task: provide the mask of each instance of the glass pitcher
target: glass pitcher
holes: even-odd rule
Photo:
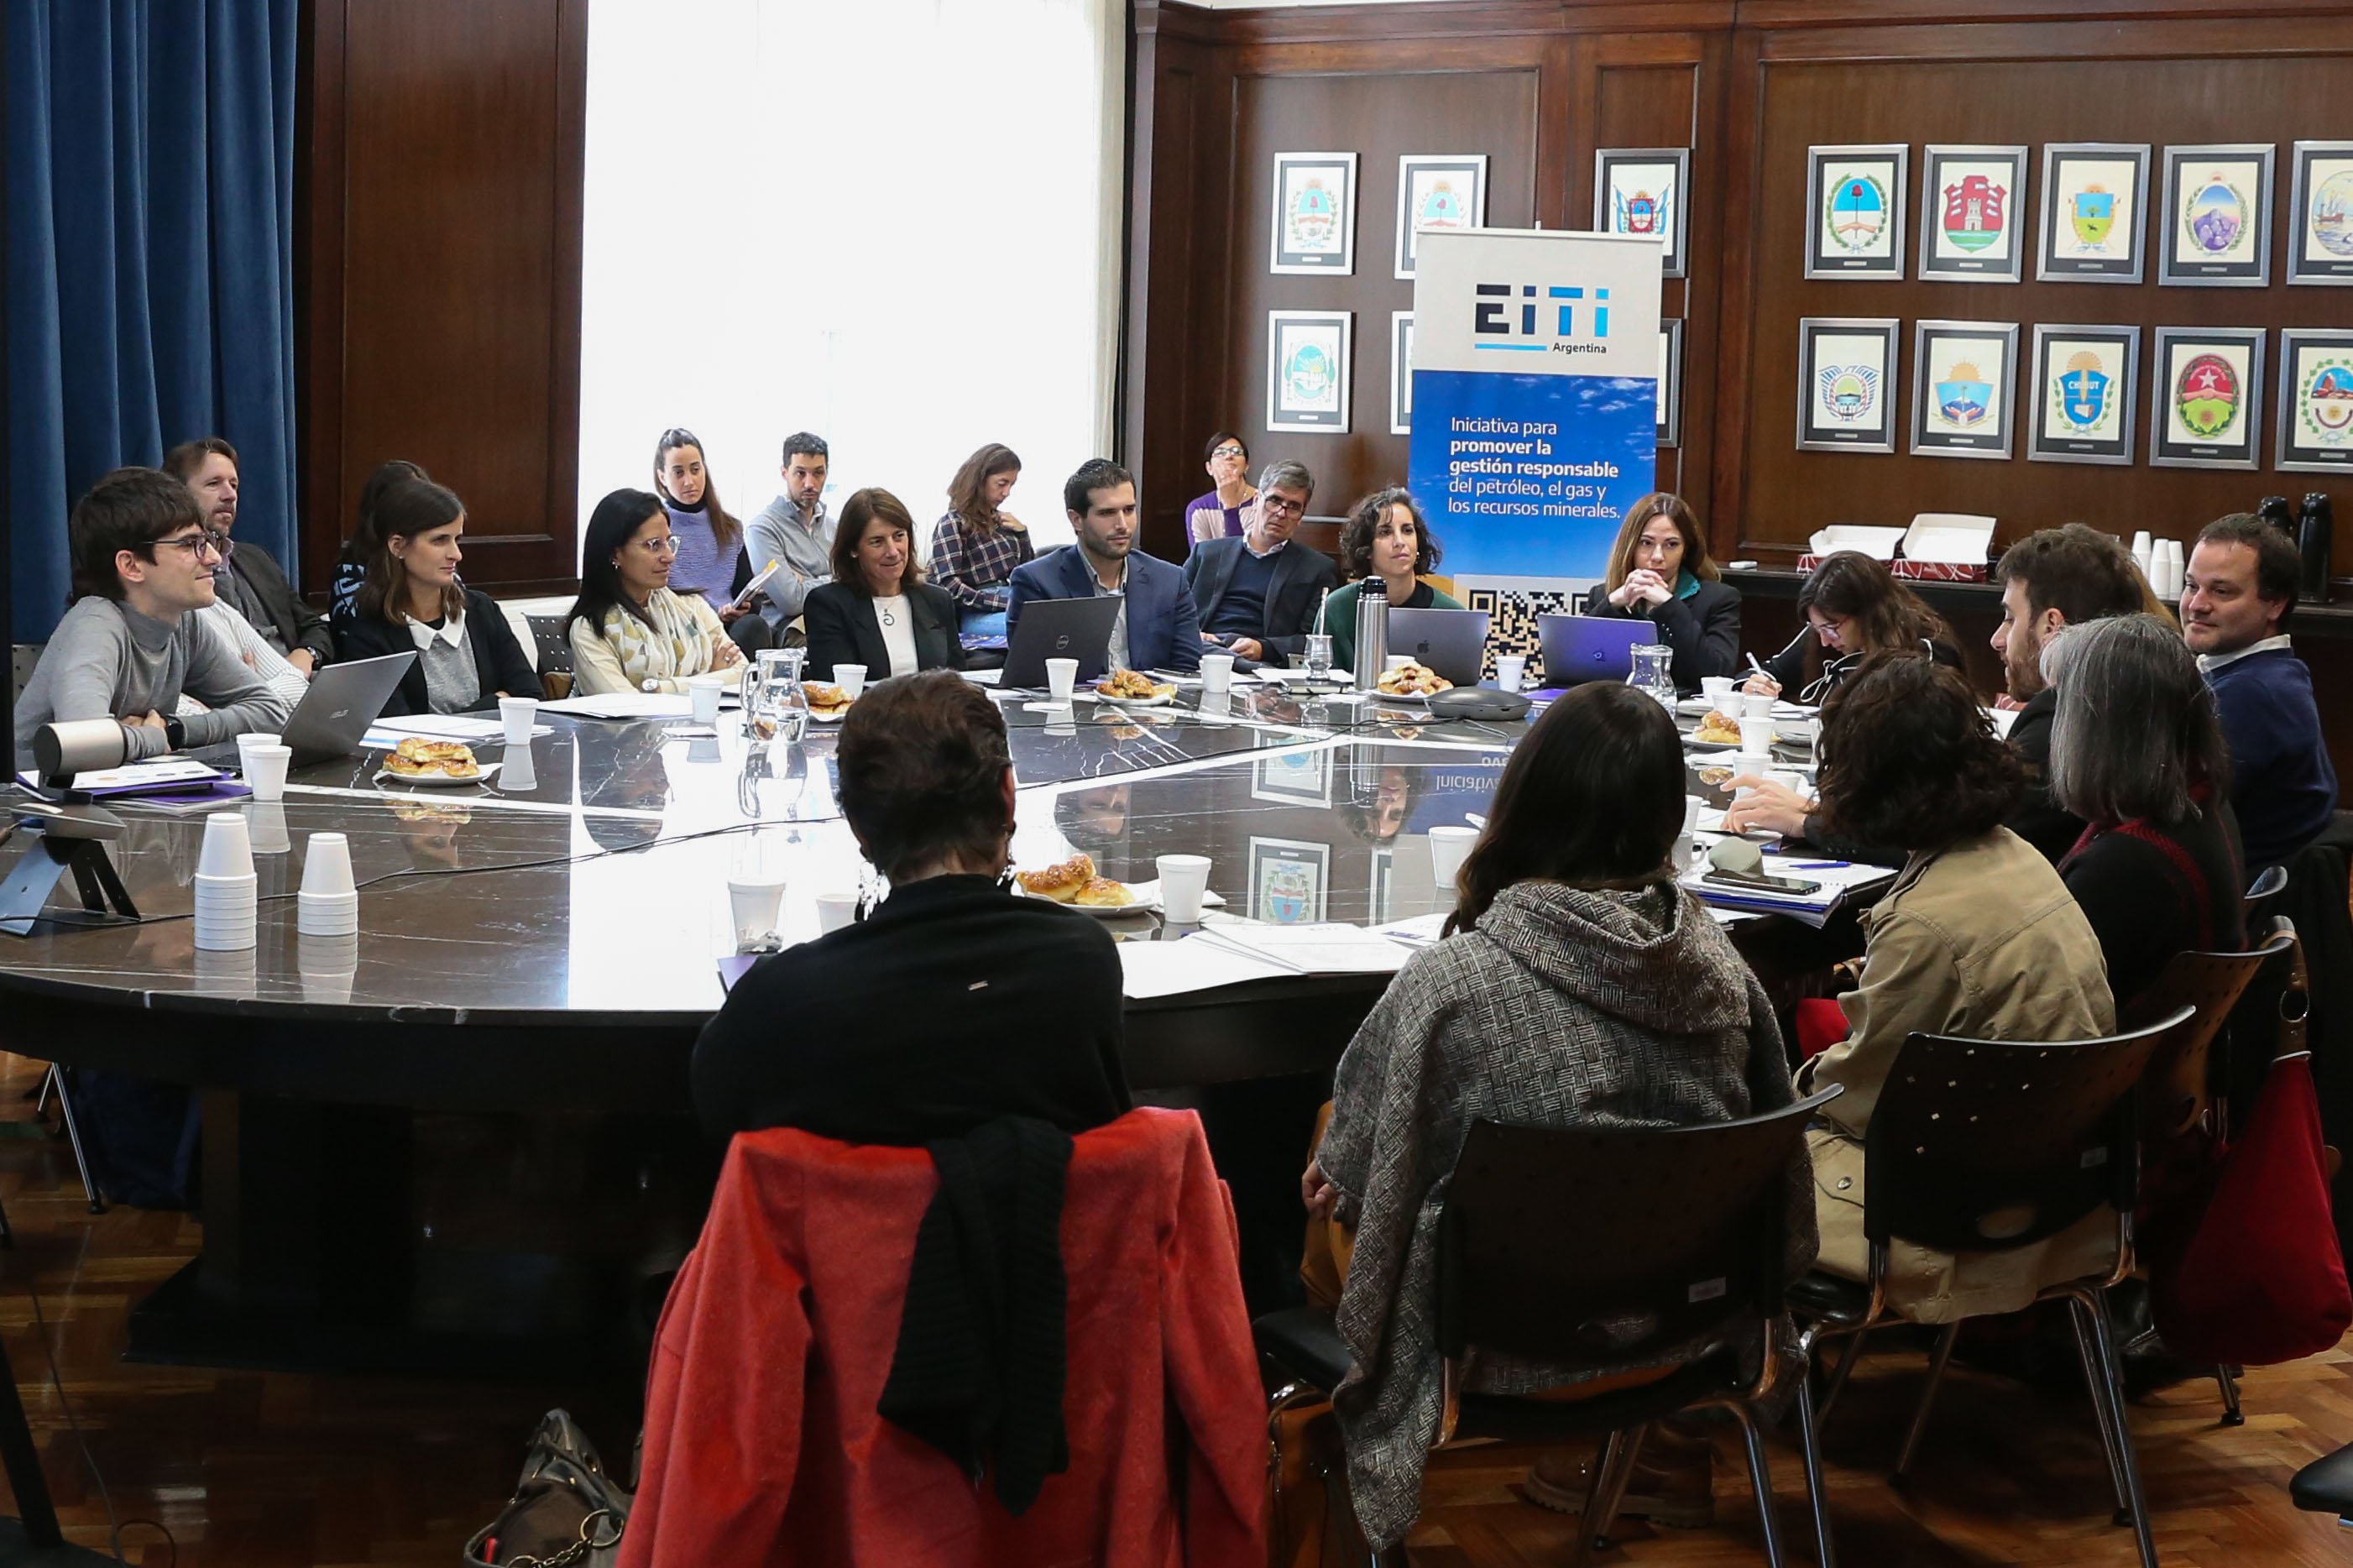
[[[1649,694],[1672,714],[1677,701],[1677,692],[1672,676],[1672,648],[1663,644],[1636,645],[1630,650],[1631,670],[1625,683]]]
[[[762,649],[754,677],[754,689],[745,705],[747,736],[755,739],[797,745],[804,736],[807,721],[807,705],[801,683],[805,649]]]

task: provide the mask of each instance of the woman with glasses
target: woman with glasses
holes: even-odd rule
[[[412,479],[393,484],[378,500],[374,515],[375,535],[343,650],[349,659],[415,651],[418,656],[383,711],[389,716],[463,712],[493,706],[501,696],[540,696],[542,688],[532,658],[524,652],[505,615],[487,595],[463,587],[458,574],[466,514],[455,493],[428,480]]]
[[[963,663],[956,602],[944,590],[923,581],[913,547],[914,524],[904,504],[888,490],[871,487],[853,493],[842,508],[831,552],[831,580],[811,589],[804,605],[810,679],[830,680],[837,664],[863,665],[870,682],[935,668],[959,669]]]
[[[630,692],[683,693],[691,676],[741,667],[744,657],[705,595],[681,593],[670,586],[680,549],[668,501],[654,493],[625,489],[609,493],[594,509],[586,531],[581,590],[568,618],[576,692],[583,695]]]
[[[1186,510],[1186,527],[1190,548],[1213,539],[1242,535],[1256,519],[1258,493],[1249,479],[1250,453],[1240,436],[1223,430],[1212,436],[1205,449],[1205,467],[1214,487],[1211,491],[1188,504]]]
[[[1746,692],[1778,695],[1786,689],[1795,691],[1794,700],[1809,706],[1821,703],[1873,654],[1906,648],[1926,653],[1938,664],[1957,670],[1965,668],[1949,625],[1878,561],[1857,552],[1841,551],[1824,558],[1800,587],[1797,604],[1808,627],[1746,682]]]

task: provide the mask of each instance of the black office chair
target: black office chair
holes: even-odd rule
[[[1869,1247],[1868,1279],[1863,1284],[1818,1272],[1790,1288],[1791,1306],[1814,1321],[1802,1340],[1809,1349],[1831,1337],[1853,1337],[1822,1401],[1825,1416],[1858,1361],[1870,1329],[1898,1318],[1888,1303],[1889,1247],[1898,1238],[1938,1253],[2000,1253],[2039,1243],[2068,1230],[2106,1205],[2116,1214],[2115,1262],[2101,1275],[2051,1285],[2040,1299],[2067,1300],[2115,1490],[2117,1522],[2133,1525],[2144,1568],[2155,1568],[2156,1559],[2104,1293],[2132,1268],[2131,1217],[2138,1197],[2138,1088],[2151,1060],[2194,1027],[2198,1009],[2186,1005],[2143,1028],[2086,1042],[2026,1043],[1910,1034],[1893,1064],[1866,1130],[1863,1226]],[[1944,1324],[1893,1475],[1900,1485],[1909,1469],[1961,1324]]]
[[[1607,1439],[1579,1525],[1578,1564],[1604,1544],[1649,1423],[1696,1408],[1726,1408],[1742,1428],[1768,1563],[1784,1563],[1755,1407],[1777,1392],[1789,1184],[1807,1119],[1842,1090],[1837,1087],[1784,1110],[1728,1123],[1652,1129],[1538,1129],[1475,1122],[1467,1136],[1440,1215],[1435,1277],[1437,1347],[1445,1360],[1446,1406],[1435,1447],[1478,1437],[1549,1443],[1599,1436]],[[1574,1402],[1466,1393],[1460,1379],[1464,1357],[1473,1347],[1569,1371],[1611,1372],[1684,1359],[1658,1382]],[[1288,1381],[1271,1401],[1276,1415],[1311,1390],[1328,1392],[1347,1373],[1352,1356],[1327,1313],[1303,1309],[1268,1314],[1253,1325],[1261,1354]],[[1830,1568],[1831,1546],[1809,1394],[1799,1378],[1796,1399],[1820,1563]],[[1374,1566],[1403,1562],[1403,1552],[1375,1554]],[[1762,1340],[1759,1372],[1741,1364]]]
[[[567,617],[561,615],[529,615],[525,616],[534,641],[536,669],[542,679],[543,696],[552,700],[570,694],[574,668],[574,657],[569,637]]]

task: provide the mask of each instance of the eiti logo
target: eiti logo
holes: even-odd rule
[[[1473,334],[1482,337],[1546,338],[1544,342],[1477,342],[1472,346],[1480,350],[1577,353],[1598,351],[1609,333],[1609,289],[1592,289],[1588,331],[1579,331],[1579,304],[1588,299],[1588,290],[1580,287],[1477,283]],[[1540,327],[1541,300],[1553,304],[1554,321],[1549,332]],[[1581,343],[1560,342],[1581,338],[1589,340]]]

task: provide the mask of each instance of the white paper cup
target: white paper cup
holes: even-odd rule
[[[269,803],[282,800],[288,773],[290,766],[291,749],[282,744],[258,744],[240,748],[246,780],[255,801]]]
[[[702,674],[690,677],[688,684],[691,717],[696,723],[715,724],[719,717],[725,682],[723,677],[713,674]]]
[[[1770,694],[1757,693],[1743,693],[1742,705],[1738,713],[1727,712],[1727,717],[1770,719],[1777,699]]]
[[[1736,700],[1736,680],[1730,677],[1705,677],[1701,681],[1702,691],[1715,711],[1730,713]]]
[[[1686,795],[1682,830],[1683,834],[1687,837],[1696,832],[1700,816],[1706,804],[1703,797],[1695,795]]]
[[[1223,653],[1205,653],[1201,658],[1199,668],[1204,694],[1222,694],[1229,689],[1234,665],[1233,655]]]
[[[236,740],[239,756],[240,772],[249,771],[250,764],[248,756],[250,747],[282,744],[282,734],[276,732],[253,731],[238,735]]]
[[[1199,922],[1211,862],[1208,857],[1186,854],[1169,854],[1155,858],[1155,868],[1159,879],[1163,916],[1170,923],[1192,924]]]
[[[358,901],[356,894],[338,896],[314,896],[298,895],[297,923],[298,934],[302,936],[342,937],[355,935],[358,928]]]
[[[528,745],[531,741],[540,700],[532,697],[501,697],[498,702],[505,742],[509,745]]]
[[[860,897],[854,892],[819,893],[815,900],[820,933],[828,933],[843,929],[854,923]]]
[[[1434,883],[1442,897],[1451,894],[1461,868],[1479,835],[1479,829],[1461,825],[1441,825],[1430,828],[1428,835],[1430,845]]]
[[[847,699],[854,701],[861,693],[868,672],[867,667],[861,664],[837,663],[833,668],[831,683],[839,689]]]
[[[206,818],[197,868],[199,873],[219,877],[251,877],[255,872],[248,826],[244,815],[232,812],[216,812]]]
[[[763,942],[775,935],[778,929],[780,906],[786,885],[783,878],[730,877],[729,889],[735,937],[739,950]]]
[[[195,920],[194,947],[201,952],[233,952],[256,948],[258,941],[258,921],[250,915],[238,919],[228,917],[208,917],[200,911]]]
[[[354,894],[354,881],[347,837],[340,832],[313,832],[307,839],[301,891],[307,894],[335,895]]]
[[[1774,737],[1774,725],[1770,717],[1744,716],[1739,721],[1740,739],[1739,751],[1742,755],[1761,758],[1769,757],[1771,742]]]
[[[1071,703],[1079,663],[1075,658],[1049,658],[1044,661],[1048,679],[1050,705],[1067,708]]]
[[[1524,655],[1506,654],[1496,657],[1496,674],[1498,689],[1506,692],[1519,692],[1525,684],[1526,658]]]

